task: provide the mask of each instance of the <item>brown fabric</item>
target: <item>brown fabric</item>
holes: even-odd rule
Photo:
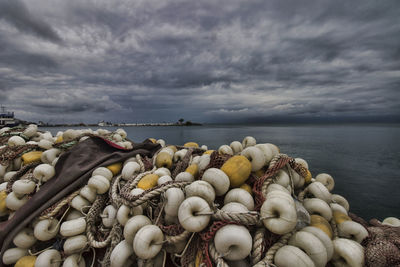
[[[46,209],[58,201],[86,184],[91,175],[92,171],[97,167],[110,165],[114,163],[123,161],[128,158],[139,154],[150,157],[159,149],[159,145],[148,142],[134,144],[132,150],[125,150],[119,149],[108,141],[98,137],[91,137],[76,145],[68,151],[61,155],[55,167],[56,171],[56,175],[49,181],[40,187],[40,190],[23,206],[15,213],[11,220],[0,223],[0,231],[1,257],[2,258],[4,251],[11,245],[13,237],[24,227],[36,217],[40,215],[42,211]],[[4,266],[1,261],[0,266]]]

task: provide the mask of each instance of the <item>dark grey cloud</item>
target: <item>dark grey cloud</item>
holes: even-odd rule
[[[32,15],[26,7],[24,3],[19,0],[2,0],[0,3],[0,19],[3,19],[17,28],[22,32],[31,33],[39,37],[55,42],[60,42],[61,39],[51,26],[37,16]]]
[[[308,119],[351,119],[368,117],[377,119],[400,120],[400,16],[400,3],[396,0],[381,2],[367,0],[343,1],[290,0],[286,1],[174,1],[126,1],[122,2],[70,0],[0,1],[0,97],[19,117],[30,120],[65,121],[79,121],[94,122],[100,120],[131,121],[174,121],[183,116],[188,119],[206,122],[265,121]]]

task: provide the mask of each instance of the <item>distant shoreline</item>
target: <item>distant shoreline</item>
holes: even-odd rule
[[[133,127],[154,126],[202,126],[202,124],[200,123],[189,122],[185,122],[183,123],[117,123],[113,124],[109,123],[99,124],[86,124],[82,123],[74,124],[40,124],[37,126],[42,127]]]

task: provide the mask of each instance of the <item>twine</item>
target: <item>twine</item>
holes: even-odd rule
[[[104,241],[97,241],[95,238],[95,233],[97,232],[96,225],[95,226],[96,219],[100,218],[100,215],[102,211],[106,205],[107,197],[105,194],[101,194],[103,195],[98,195],[89,210],[86,217],[87,226],[86,227],[86,234],[88,241],[89,245],[95,248],[104,248],[110,243],[112,236],[115,224],[113,226],[110,233]]]
[[[80,190],[77,190],[65,198],[54,205],[43,211],[41,216],[39,218],[40,220],[53,218],[57,216],[62,209],[67,205],[69,205],[73,198],[78,195]]]
[[[292,231],[282,236],[281,237],[267,252],[265,256],[261,261],[254,265],[254,267],[260,267],[271,266],[275,266],[273,263],[273,261],[275,254],[279,249],[287,244],[290,238],[295,232],[296,231]]]
[[[253,243],[251,255],[251,261],[253,265],[260,261],[262,257],[262,255],[264,248],[263,243],[264,245],[264,236],[266,231],[265,227],[259,227],[261,228],[257,228],[253,239]]]

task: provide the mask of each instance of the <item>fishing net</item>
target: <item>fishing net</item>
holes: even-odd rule
[[[353,221],[355,221],[363,225],[367,229],[369,236],[361,243],[365,249],[365,266],[370,267],[379,267],[400,266],[400,227],[396,227],[382,224],[377,219],[372,219],[369,223],[364,220],[353,213],[349,213],[349,215]]]
[[[186,243],[185,248],[177,253],[168,252],[167,263],[179,266],[193,266],[196,260],[207,267],[218,266],[224,267],[228,266],[222,254],[218,252],[214,243],[215,234],[223,227],[231,224],[243,226],[252,237],[252,252],[245,260],[259,266],[273,266],[275,253],[289,242],[296,229],[281,235],[275,234],[264,226],[264,220],[269,217],[261,217],[260,207],[266,200],[266,189],[272,183],[279,170],[292,169],[304,178],[309,175],[309,171],[286,154],[278,154],[257,174],[252,172],[245,182],[250,186],[255,208],[245,212],[224,211],[221,207],[225,204],[224,196],[218,196],[210,205],[210,211],[195,216],[210,216],[209,223],[199,232],[191,233],[182,226],[180,221],[166,219],[166,200],[165,192],[171,188],[178,188],[183,191],[192,182],[172,181],[146,188],[140,195],[134,195],[130,192],[137,187],[143,177],[154,173],[156,168],[152,165],[160,148],[158,144],[140,143],[134,144],[134,150],[125,149],[113,141],[113,133],[107,133],[100,138],[91,133],[83,133],[72,139],[52,144],[63,151],[56,165],[57,175],[43,184],[38,182],[34,191],[26,196],[31,200],[21,211],[17,210],[11,218],[3,217],[0,226],[0,240],[3,245],[2,253],[12,245],[12,238],[23,227],[31,227],[34,220],[58,219],[61,224],[72,208],[72,200],[79,195],[82,187],[87,185],[94,169],[120,163],[121,169],[113,174],[113,178],[107,178],[109,183],[107,192],[101,194],[97,193],[94,202],[79,208],[86,223],[85,232],[80,234],[87,236],[87,244],[78,254],[85,259],[87,266],[111,266],[111,255],[116,247],[124,238],[124,223],[115,218],[113,226],[105,227],[102,217],[109,215],[102,214],[106,206],[111,205],[118,211],[123,205],[130,210],[129,219],[134,215],[134,208],[141,208],[143,215],[148,217],[153,225],[159,226],[164,236],[162,246],[170,248],[180,242]],[[367,229],[369,236],[361,243],[365,248],[365,266],[400,266],[400,228],[381,224],[373,219],[369,223],[353,214],[349,213],[352,220],[361,224]],[[16,181],[25,179],[34,181],[33,170],[40,162],[24,165],[14,173],[2,193],[2,197],[13,192],[13,185]],[[64,252],[65,237],[58,234],[53,239],[43,242],[38,242],[30,248],[31,253],[39,254],[44,250],[53,248],[59,251],[63,259],[69,256]],[[0,150],[0,163],[7,164],[23,154],[38,148],[37,145],[25,145],[12,147],[6,146]],[[170,169],[173,177],[186,169],[196,155],[203,155],[204,149],[176,147],[187,151],[184,157],[176,161]],[[221,168],[231,155],[218,154],[215,150],[210,156],[210,163],[200,172],[200,178],[208,168]],[[128,178],[122,178],[123,162],[128,159],[137,161],[140,166],[140,172]],[[296,191],[292,190],[288,195],[300,203],[306,198],[306,184]],[[0,142],[11,135],[7,132],[7,136],[0,136]],[[148,260],[143,263],[150,266],[155,262]],[[330,222],[335,230],[336,224]],[[289,175],[293,187],[293,178]],[[331,261],[325,266],[332,266]],[[308,214],[306,208],[302,211]]]

